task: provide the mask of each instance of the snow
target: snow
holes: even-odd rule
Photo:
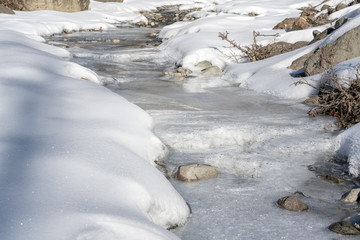
[[[289,66],[293,60],[323,45],[334,41],[344,33],[360,24],[358,5],[335,13],[334,17],[352,17],[350,21],[322,41],[295,51],[255,63],[232,63],[223,53],[227,51],[226,44],[217,37],[219,32],[229,31],[231,38],[244,45],[252,43],[252,30],[271,36],[258,38],[261,44],[279,41],[293,42],[302,40],[311,41],[313,29],[324,30],[324,26],[293,32],[271,29],[286,17],[298,16],[300,6],[317,5],[319,1],[280,0],[276,2],[264,0],[254,1],[204,0],[200,1],[182,0],[125,0],[125,3],[103,3],[91,1],[90,11],[74,13],[63,13],[51,11],[18,12],[14,15],[0,14],[0,48],[1,54],[0,91],[2,98],[0,133],[0,150],[2,158],[0,162],[0,202],[1,234],[3,240],[53,239],[178,239],[166,227],[184,224],[189,216],[189,209],[185,202],[166,179],[154,166],[154,160],[161,158],[166,154],[166,148],[152,132],[153,123],[149,115],[123,98],[98,85],[100,81],[97,75],[90,70],[66,60],[71,54],[64,49],[46,45],[42,36],[67,31],[78,31],[88,29],[110,29],[120,23],[146,21],[139,11],[150,10],[163,5],[184,4],[183,9],[203,6],[203,10],[190,14],[201,18],[193,22],[172,24],[160,31],[160,37],[169,39],[159,48],[179,64],[191,69],[200,61],[208,60],[225,70],[221,80],[204,86],[211,87],[237,83],[242,87],[284,98],[303,99],[315,93],[313,88],[305,86],[295,87]],[[348,157],[350,173],[355,176],[360,174],[360,126],[356,125],[339,135],[336,141],[339,153]],[[232,141],[248,141],[225,136],[233,129],[215,129],[210,132],[196,133],[186,137],[199,137],[199,134],[216,135],[220,132],[225,138],[214,142],[199,142],[200,146],[222,145]],[[355,68],[359,66],[359,59],[337,65],[337,70],[346,76],[353,76]],[[335,5],[343,1],[331,1],[326,4]],[[189,91],[196,91],[192,85],[188,84]],[[260,15],[248,16],[252,11]]]

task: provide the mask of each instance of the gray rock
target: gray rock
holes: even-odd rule
[[[335,29],[341,28],[340,27],[351,19],[352,18],[340,18],[340,19],[336,21],[335,25]]]
[[[219,75],[223,72],[222,71],[219,67],[215,66],[213,66],[202,70],[202,74],[206,76],[210,76]]]
[[[189,69],[183,67],[179,67],[177,70],[177,72],[182,74],[182,76],[187,76],[193,72]]]
[[[74,12],[79,11],[88,10],[90,0],[64,0],[60,1],[56,0],[6,0],[6,5],[10,8],[14,10],[25,11],[48,10],[51,10],[67,12]]]
[[[360,46],[359,42],[360,36],[360,25],[344,34],[334,42],[327,45],[320,50],[316,51],[313,55],[306,60],[304,67],[305,75],[309,76],[321,73],[328,69],[332,66],[347,60],[360,56]]]
[[[344,221],[340,221],[342,222],[338,222],[331,224],[328,228],[328,229],[336,233],[344,235],[360,235],[360,231],[353,226],[353,225],[348,222]]]
[[[195,67],[200,68],[203,70],[204,69],[212,67],[212,63],[208,61],[202,61],[198,63],[195,65]]]
[[[285,19],[281,22],[276,25],[273,29],[277,29],[294,30],[300,30],[305,29],[311,26],[311,24],[309,24],[306,17],[301,17],[297,18],[287,18]]]
[[[343,202],[352,203],[353,203],[357,202],[360,196],[359,197],[360,189],[360,188],[355,188],[350,191],[344,194],[341,199]]]
[[[310,52],[295,60],[294,60],[290,66],[291,69],[294,70],[298,71],[299,70],[303,68],[304,68],[304,64],[305,62],[309,57],[313,55],[313,52]]]
[[[14,14],[16,13],[12,10],[2,5],[0,5],[0,13],[5,14]]]
[[[217,172],[216,168],[209,165],[199,164],[189,164],[191,165],[180,166],[177,173],[177,179],[183,181],[187,181],[189,182],[204,179],[214,178],[218,176],[218,172]]]
[[[299,198],[294,196],[285,196],[287,197],[280,198],[277,202],[280,207],[287,210],[292,211],[304,211],[308,210],[308,206]]]
[[[333,27],[330,27],[319,34],[313,37],[315,38],[309,43],[309,45],[314,43],[318,41],[323,39],[329,35],[327,34],[329,34],[335,30]]]

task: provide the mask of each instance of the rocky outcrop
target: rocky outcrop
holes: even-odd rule
[[[294,196],[285,196],[287,197],[280,198],[277,202],[280,207],[287,210],[292,211],[304,211],[308,210],[308,206],[299,198]]]
[[[0,14],[15,14],[14,11],[2,5],[0,5]]]
[[[47,10],[51,10],[67,12],[74,12],[79,11],[88,10],[89,2],[89,0],[64,0],[60,1],[56,0],[3,0],[2,3],[6,6],[14,10],[25,11]]]
[[[311,57],[305,61],[304,66],[305,75],[309,76],[321,73],[328,69],[332,66],[347,60],[360,56],[360,26],[359,26],[347,32],[335,41],[329,44],[315,52]]]
[[[183,181],[187,181],[189,182],[204,179],[214,178],[218,176],[218,172],[217,172],[216,168],[209,165],[199,164],[189,164],[191,165],[180,166],[177,173],[177,179]]]

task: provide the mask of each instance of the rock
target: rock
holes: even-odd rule
[[[182,76],[187,76],[192,73],[192,71],[186,68],[180,67],[177,69],[177,72],[182,74]]]
[[[320,34],[322,33],[318,30],[314,30],[312,33],[314,38],[315,38]]]
[[[191,165],[180,166],[177,173],[177,179],[183,181],[187,181],[189,182],[204,179],[214,178],[218,176],[218,172],[217,172],[216,168],[209,165],[197,164],[189,164]]]
[[[5,14],[15,14],[15,12],[7,7],[6,7],[2,5],[0,5],[0,13]]]
[[[320,50],[316,51],[309,59],[307,59],[304,65],[305,75],[309,76],[321,73],[328,69],[332,66],[347,60],[360,56],[360,46],[359,42],[360,36],[360,25],[344,34],[335,41],[327,45]],[[326,61],[323,60],[326,59]]]
[[[337,5],[335,9],[335,11],[337,11],[341,10],[348,7],[346,6],[348,5],[346,5],[342,3],[341,3]]]
[[[325,4],[321,7],[321,11],[328,10],[330,8],[332,8],[327,4]]]
[[[299,198],[294,196],[287,196],[282,198],[277,201],[278,205],[282,208],[291,211],[304,211],[308,210],[308,206]]]
[[[326,37],[335,30],[333,27],[330,27],[314,37],[314,38],[309,44],[309,45],[314,43],[325,38]]]
[[[340,19],[336,21],[335,25],[335,29],[341,28],[340,27],[351,19],[352,18],[340,18]]]
[[[201,71],[203,75],[208,76],[220,75],[222,72],[222,71],[219,67],[215,66],[211,66],[211,67],[204,69]]]
[[[338,222],[331,224],[328,228],[328,229],[336,233],[344,235],[360,235],[360,231],[353,226],[353,225],[348,222],[344,221],[340,221],[342,222]]]
[[[290,66],[291,69],[294,70],[298,71],[299,70],[303,68],[304,68],[304,64],[307,59],[311,56],[313,55],[313,51],[309,53],[308,53],[297,59],[293,61],[291,65]]]
[[[337,177],[333,175],[326,174],[322,174],[321,176],[320,174],[320,177],[326,180],[328,180],[338,184],[342,183],[346,180]],[[318,103],[319,95],[318,97],[316,94],[317,99],[315,101],[317,100]],[[313,103],[316,104],[317,104],[317,103]]]
[[[344,194],[341,199],[343,202],[352,203],[354,203],[358,201],[360,196],[359,197],[360,189],[360,188],[353,188],[352,190]]]
[[[297,18],[287,18],[281,22],[276,25],[273,29],[277,29],[292,30],[300,30],[305,29],[311,26],[311,24],[307,22],[307,18],[305,17],[301,17]]]
[[[212,67],[212,63],[208,61],[202,61],[198,63],[195,65],[195,67],[200,68],[203,70],[204,69]]]
[[[300,41],[293,44],[285,42],[278,42],[267,45],[262,47],[258,50],[260,54],[259,55],[259,60],[265,59],[270,57],[288,52],[298,49],[307,45],[308,45],[308,42],[304,41]]]
[[[90,0],[64,0],[60,1],[56,0],[6,0],[6,6],[14,10],[25,11],[49,10],[61,11],[66,12],[74,12],[79,11],[88,10]]]

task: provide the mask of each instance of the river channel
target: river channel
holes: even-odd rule
[[[319,178],[317,172],[309,171],[307,166],[315,164],[321,171],[326,171],[334,154],[332,142],[335,132],[323,130],[333,120],[328,118],[309,118],[306,114],[309,107],[294,101],[281,99],[261,94],[231,85],[219,77],[196,76],[180,81],[174,81],[163,73],[174,69],[174,60],[163,54],[155,45],[151,34],[155,29],[122,26],[115,29],[98,32],[82,32],[52,36],[47,43],[65,47],[72,53],[71,60],[91,69],[98,74],[104,86],[117,93],[143,109],[151,115],[155,122],[154,132],[168,147],[169,152],[166,158],[161,160],[166,163],[169,175],[173,174],[180,165],[191,163],[205,163],[217,167],[219,174],[218,178],[193,182],[181,182],[171,177],[169,180],[192,208],[192,214],[187,224],[172,231],[182,239],[222,239],[348,239],[327,230],[327,226],[351,214],[352,209],[340,203],[341,194],[347,189],[345,184],[336,184]],[[306,212],[289,212],[278,207],[276,201],[281,197],[294,194],[302,198],[311,208]]]

